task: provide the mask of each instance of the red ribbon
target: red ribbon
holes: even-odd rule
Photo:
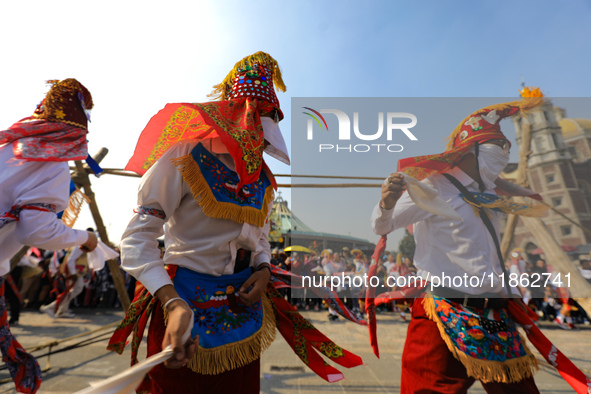
[[[372,285],[367,287],[365,301],[365,308],[368,318],[368,326],[369,330],[370,344],[375,355],[379,358],[379,349],[377,337],[377,324],[375,308],[376,308],[375,301],[375,294],[376,290]],[[387,236],[383,235],[377,243],[372,256],[372,262],[369,269],[368,277],[371,278],[376,276],[378,261],[385,250],[387,241]]]

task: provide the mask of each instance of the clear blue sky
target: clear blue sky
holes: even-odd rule
[[[526,84],[540,86],[549,97],[587,97],[591,91],[589,70],[591,49],[591,3],[579,0],[565,2],[545,1],[419,1],[330,1],[286,2],[266,1],[103,1],[99,2],[55,1],[3,2],[0,6],[1,67],[0,90],[0,127],[6,127],[31,113],[46,91],[44,79],[76,77],[89,88],[95,100],[89,145],[91,154],[104,145],[111,150],[103,166],[122,168],[132,154],[138,136],[150,117],[168,102],[205,101],[212,85],[220,82],[237,60],[260,49],[270,53],[280,62],[288,89],[287,93],[278,95],[287,118],[281,125],[289,145],[290,137],[290,97],[504,97],[516,95],[523,76]],[[138,181],[105,176],[94,181],[94,189],[113,240],[118,240],[126,225],[135,201]],[[268,159],[274,172],[290,172],[289,168]],[[78,223],[82,228],[92,223],[86,213]],[[289,190],[283,190],[283,197],[291,198]]]

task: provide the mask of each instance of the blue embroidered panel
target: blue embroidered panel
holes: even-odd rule
[[[174,279],[174,286],[179,295],[188,302],[194,314],[194,325],[191,336],[199,335],[200,346],[209,349],[246,339],[255,334],[262,327],[263,313],[262,300],[248,306],[242,303],[236,293],[240,287],[251,275],[251,270],[248,269],[234,275],[214,276],[198,273],[183,267],[179,267]]]
[[[262,170],[261,175],[257,181],[243,186],[242,193],[237,193],[236,187],[239,182],[239,178],[236,172],[231,170],[199,143],[195,146],[191,152],[192,157],[198,165],[202,175],[209,186],[215,198],[219,202],[223,202],[235,204],[243,207],[248,206],[261,210],[266,190],[271,184],[266,174]]]

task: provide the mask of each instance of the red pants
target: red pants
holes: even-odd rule
[[[150,394],[159,394],[204,393],[221,394],[225,393],[240,394],[260,393],[260,358],[243,367],[215,375],[204,375],[196,373],[186,367],[175,369],[168,369],[162,364],[155,367],[149,373],[152,385]],[[161,352],[161,345],[165,330],[162,308],[158,304],[154,310],[148,333],[148,356]]]
[[[468,388],[474,383],[476,379],[467,376],[466,369],[460,361],[456,360],[441,337],[437,325],[427,317],[422,304],[423,298],[414,299],[412,310],[412,319],[408,328],[402,359],[401,393],[467,393]],[[487,393],[539,393],[532,376],[517,383],[506,384],[493,382],[481,384]]]

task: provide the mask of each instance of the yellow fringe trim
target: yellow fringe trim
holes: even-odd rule
[[[266,351],[276,337],[276,327],[275,316],[271,301],[265,293],[262,298],[263,312],[263,320],[260,329],[250,337],[244,339],[239,341],[223,345],[215,348],[209,349],[198,347],[194,356],[187,365],[194,372],[207,375],[215,375],[242,367],[260,358],[262,352]],[[164,321],[166,326],[168,319],[167,312],[163,308],[164,312]]]
[[[448,150],[452,149],[454,140],[460,132],[465,122],[469,120],[473,115],[482,111],[489,111],[497,110],[499,111],[515,107],[519,108],[524,115],[530,110],[543,104],[544,100],[544,96],[537,96],[535,97],[524,97],[520,100],[506,103],[496,104],[482,108],[470,114],[461,121],[448,138],[447,149]]]
[[[69,227],[72,228],[76,221],[81,211],[82,207],[85,202],[89,204],[90,200],[84,193],[77,189],[70,195],[69,202],[68,206],[64,212],[61,219],[64,224]]]
[[[276,60],[272,58],[269,54],[261,51],[241,59],[243,60],[237,62],[233,68],[223,81],[222,83],[215,85],[212,93],[207,96],[211,97],[215,100],[223,100],[227,99],[233,85],[235,76],[239,69],[243,69],[247,66],[251,66],[258,63],[259,64],[268,66],[271,68],[273,81],[276,89],[285,92],[286,88],[282,76],[280,68]]]
[[[488,203],[481,203],[477,204],[465,199],[468,204],[472,206],[476,215],[479,215],[479,208],[498,209],[505,213],[528,217],[538,217],[543,216],[550,207],[546,205],[524,205],[511,202],[504,198],[500,198],[495,201]],[[490,218],[490,214],[487,211],[487,213]]]
[[[482,360],[474,358],[460,351],[445,332],[445,327],[437,314],[434,300],[431,296],[423,298],[423,306],[428,317],[436,323],[442,338],[455,358],[463,364],[467,371],[467,375],[479,380],[484,383],[494,382],[507,383],[515,383],[532,376],[535,371],[539,370],[538,362],[529,349],[526,344],[525,338],[520,335],[522,343],[527,355],[516,359],[508,360],[504,362],[488,360]]]
[[[225,219],[232,220],[238,223],[248,223],[259,227],[263,227],[267,218],[267,212],[269,204],[274,200],[274,189],[270,184],[265,191],[262,205],[260,210],[249,206],[244,207],[231,203],[217,201],[201,172],[199,166],[195,161],[190,153],[187,155],[171,160],[181,174],[184,180],[189,186],[193,196],[207,216],[219,219]]]

